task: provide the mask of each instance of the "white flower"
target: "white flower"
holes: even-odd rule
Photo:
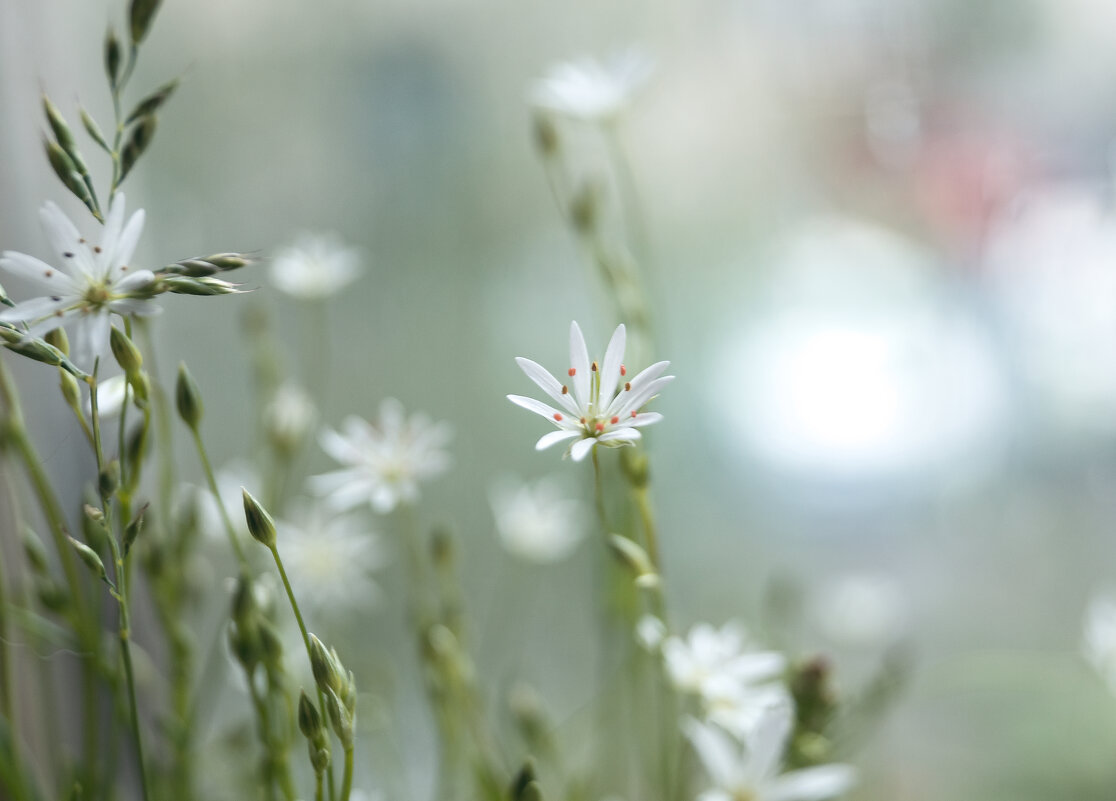
[[[698,801],[821,801],[843,794],[852,784],[856,775],[850,765],[833,764],[793,771],[780,775],[786,744],[792,728],[792,715],[789,705],[770,706],[745,738],[743,749],[728,735],[716,727],[690,719],[684,722],[684,728],[715,786],[699,794]]]
[[[734,695],[741,685],[752,685],[778,678],[786,668],[785,656],[776,652],[768,651],[746,650],[746,640],[743,629],[731,622],[724,625],[719,631],[709,624],[698,624],[691,629],[687,640],[674,636],[667,638],[662,647],[666,667],[676,687],[714,701]]]
[[[1085,616],[1082,646],[1082,653],[1088,662],[1107,683],[1110,691],[1116,695],[1116,597],[1105,594],[1095,596],[1090,602]]]
[[[271,441],[278,450],[288,453],[295,451],[314,427],[317,416],[317,410],[312,399],[306,391],[293,382],[288,382],[281,385],[263,413],[264,426]]]
[[[425,415],[416,414],[407,419],[401,404],[392,398],[381,403],[379,424],[375,426],[352,415],[344,421],[341,433],[328,428],[320,434],[319,441],[325,451],[346,468],[310,478],[310,486],[315,493],[324,497],[337,510],[347,510],[367,501],[376,512],[388,513],[399,503],[418,500],[418,482],[445,472],[450,460],[443,448],[452,436],[448,424],[431,422]]]
[[[528,377],[561,406],[564,412],[531,398],[515,395],[507,395],[510,401],[550,420],[559,430],[545,435],[535,444],[538,451],[562,441],[577,438],[569,452],[575,461],[583,460],[597,443],[611,447],[633,444],[641,435],[637,428],[660,421],[663,416],[654,412],[638,412],[675,376],[661,376],[670,363],[665,361],[655,363],[628,381],[621,382],[628,373],[623,361],[627,332],[621,323],[611,337],[602,364],[590,362],[583,334],[575,321],[570,326],[570,367],[567,372],[572,381],[572,392],[543,367],[530,359],[517,357],[516,362]]]
[[[650,652],[657,651],[665,639],[667,632],[666,626],[661,619],[651,614],[644,614],[636,624],[635,634],[637,642],[646,650]]]
[[[271,279],[276,288],[293,297],[303,299],[319,299],[334,294],[355,280],[362,272],[360,251],[345,246],[337,236],[332,234],[318,235],[303,233],[297,237],[294,244],[280,250],[273,259],[270,270]]]
[[[634,47],[613,56],[604,64],[590,58],[556,64],[533,86],[530,96],[531,103],[536,107],[583,121],[606,122],[612,120],[625,110],[635,93],[645,82],[653,70],[652,61],[643,53]]]
[[[98,381],[97,387],[98,413],[102,419],[118,416],[122,411],[125,401],[127,386],[127,378],[122,374]],[[85,403],[85,411],[91,418],[91,399],[87,397]]]
[[[582,504],[565,496],[556,482],[550,479],[541,479],[533,484],[506,481],[494,487],[490,493],[490,502],[494,513],[497,531],[504,546],[513,554],[527,560],[539,563],[553,562],[565,558],[574,550],[585,534],[586,514]]]
[[[304,505],[296,508],[288,518],[277,521],[278,544],[293,587],[300,599],[321,610],[334,612],[344,609],[366,608],[368,604],[378,600],[380,592],[370,573],[386,563],[386,555],[380,537],[353,516],[337,516],[317,506]]]
[[[40,211],[41,223],[62,267],[58,268],[27,254],[11,251],[0,253],[0,268],[35,284],[47,293],[43,296],[26,301],[0,313],[0,322],[25,323],[32,333],[38,335],[76,320],[73,341],[73,360],[80,366],[89,367],[96,356],[108,352],[111,314],[143,316],[159,313],[160,308],[151,302],[148,287],[155,280],[151,270],[133,270],[129,265],[144,224],[144,210],[137,210],[125,223],[125,199],[121,192],[114,198],[105,222],[100,245],[93,245],[82,237],[75,226],[55,204],[47,201]]]

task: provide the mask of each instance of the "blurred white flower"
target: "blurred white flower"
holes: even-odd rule
[[[543,478],[531,484],[507,479],[492,488],[490,498],[498,533],[503,544],[508,551],[521,558],[538,563],[554,562],[565,558],[574,550],[585,534],[586,513],[580,501],[567,497],[555,480]]]
[[[419,497],[418,483],[445,472],[449,464],[449,456],[443,449],[451,437],[451,430],[447,422],[434,423],[425,415],[415,414],[408,419],[398,400],[388,399],[382,402],[377,426],[352,415],[345,420],[340,433],[332,429],[324,429],[318,438],[322,448],[346,468],[309,478],[310,487],[318,496],[324,496],[334,509],[344,511],[368,502],[376,512],[388,513],[400,502],[413,502]]]
[[[215,472],[214,476],[220,496],[219,501],[238,535],[249,536],[245,518],[242,488],[247,487],[257,491],[261,484],[258,470],[250,463],[241,459],[234,459]],[[221,509],[209,489],[199,488],[197,497],[200,529],[205,537],[215,541],[228,541]]]
[[[123,408],[126,394],[127,381],[125,375],[122,374],[98,381],[98,413],[102,419],[118,416]],[[91,417],[91,399],[87,396],[85,402],[85,412]]]
[[[793,724],[791,708],[781,703],[768,708],[745,738],[743,747],[718,728],[689,718],[682,725],[715,786],[698,795],[698,801],[821,801],[841,795],[854,783],[855,774],[851,766],[838,764],[825,765],[781,774],[785,748]]]
[[[697,694],[712,701],[733,696],[745,685],[753,685],[780,677],[786,667],[786,659],[781,653],[750,649],[744,631],[737,624],[729,622],[719,630],[708,624],[701,623],[692,627],[686,640],[674,635],[666,639],[662,647],[665,664],[673,682],[678,689]]]
[[[555,64],[532,88],[529,100],[535,107],[584,121],[607,122],[621,114],[628,106],[636,91],[642,87],[653,71],[653,62],[646,54],[634,47],[611,56],[605,63],[589,58]]]
[[[646,651],[653,652],[658,650],[666,637],[667,631],[665,624],[660,618],[650,614],[644,614],[637,623],[635,631],[636,640]]]
[[[516,361],[525,374],[564,409],[564,413],[535,399],[517,395],[507,395],[510,401],[551,421],[559,430],[545,435],[536,443],[536,450],[542,450],[562,441],[577,439],[568,452],[576,462],[584,459],[596,444],[614,447],[632,444],[642,436],[637,428],[660,421],[663,415],[653,412],[638,412],[675,376],[661,376],[671,362],[663,360],[648,367],[629,381],[621,382],[628,373],[623,361],[627,330],[621,323],[611,337],[602,364],[590,362],[584,337],[577,323],[572,321],[570,329],[570,367],[567,372],[573,386],[572,392],[543,367],[530,359],[517,356]]]
[[[319,299],[334,294],[355,280],[362,272],[361,256],[358,250],[345,246],[337,235],[329,234],[317,235],[304,233],[297,236],[293,245],[281,249],[272,260],[270,274],[273,284],[281,291],[298,299]]]
[[[276,521],[279,548],[293,587],[299,599],[321,611],[334,612],[349,609],[364,609],[379,599],[380,592],[370,573],[386,563],[386,553],[380,537],[353,515],[339,516],[318,506],[304,505],[294,509],[289,517]]]
[[[884,576],[862,575],[848,575],[822,586],[814,600],[814,617],[819,627],[825,635],[836,642],[849,646],[870,647],[884,645],[901,634],[905,620],[905,605],[902,591],[897,582]]]
[[[1082,652],[1087,661],[1107,683],[1110,691],[1116,695],[1116,597],[1106,594],[1097,594],[1090,602],[1085,614],[1082,647]]]
[[[263,414],[264,426],[268,436],[277,449],[282,452],[291,453],[299,447],[315,425],[317,417],[317,410],[312,398],[306,391],[296,384],[288,381],[279,387],[275,395],[265,408]]]
[[[111,316],[148,316],[162,310],[151,301],[148,287],[155,280],[151,270],[132,270],[129,265],[144,224],[144,210],[138,210],[125,222],[125,198],[121,192],[115,196],[105,221],[100,245],[93,245],[81,236],[77,228],[58,206],[48,201],[40,210],[41,224],[63,268],[57,268],[30,255],[6,250],[0,256],[0,268],[41,288],[46,294],[0,312],[0,322],[26,324],[32,334],[39,335],[57,327],[74,324],[72,356],[75,363],[89,370],[96,356],[108,353]]]

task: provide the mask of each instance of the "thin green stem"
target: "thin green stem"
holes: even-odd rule
[[[139,719],[130,641],[131,636],[127,577],[118,541],[112,525],[111,495],[105,491],[104,482],[99,481],[102,509],[113,561],[119,612],[119,636],[129,703],[130,721],[140,775],[144,801],[150,801],[151,797]],[[99,476],[104,473],[105,467],[102,445],[98,404],[98,390],[95,367],[93,381],[90,386],[91,417],[94,437],[94,446]]]
[[[246,568],[248,564],[246,556],[239,541],[229,514],[222,500],[212,467],[209,460],[203,441],[197,428],[192,428],[191,431],[208,486],[218,508],[230,543],[242,568]]]
[[[348,801],[351,792],[352,786],[354,759],[353,747],[345,748],[344,770],[343,773],[341,789],[340,801]]]
[[[323,774],[319,771],[315,776],[315,801],[323,801]]]

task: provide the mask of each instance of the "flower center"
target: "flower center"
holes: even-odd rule
[[[83,294],[82,299],[85,303],[94,308],[100,308],[109,302],[112,298],[108,285],[103,282],[88,285]]]

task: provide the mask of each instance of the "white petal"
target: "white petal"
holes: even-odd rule
[[[633,428],[627,427],[612,430],[599,436],[597,439],[601,442],[620,441],[629,441],[633,442],[641,438],[641,432]]]
[[[114,198],[105,221],[100,244],[101,250],[96,259],[96,277],[101,278],[110,275],[111,261],[121,234],[124,220],[125,208],[125,199],[123,193],[117,193]]]
[[[580,328],[576,322],[571,322],[570,333],[570,365],[574,372],[573,379],[574,391],[578,407],[582,409],[588,409],[591,379],[590,372],[590,363],[586,344]]]
[[[399,494],[390,486],[386,484],[379,484],[374,487],[370,498],[370,502],[374,510],[382,514],[386,514],[391,512],[400,500]]]
[[[633,393],[638,393],[642,387],[659,377],[669,367],[670,361],[661,361],[650,366],[642,371],[627,383],[632,389],[619,392],[610,405],[608,410],[608,414],[615,414],[618,409],[625,408],[630,409],[639,407],[631,405],[629,401]]]
[[[565,418],[557,410],[535,399],[516,395],[508,395],[507,399],[521,407],[547,418],[557,425],[560,421],[554,417],[556,414],[560,418]]]
[[[777,704],[767,708],[759,721],[746,740],[748,749],[747,778],[755,784],[765,783],[778,774],[782,762],[786,744],[793,725],[793,713],[790,704]]]
[[[115,269],[123,265],[128,265],[131,260],[143,229],[145,218],[145,211],[140,209],[133,214],[124,228],[116,245],[115,251],[112,255],[110,264]]]
[[[832,764],[794,771],[780,776],[772,781],[764,794],[764,801],[822,801],[833,798],[847,791],[855,781],[855,771],[850,765]]]
[[[646,412],[638,414],[634,417],[629,418],[627,425],[631,427],[639,427],[653,424],[662,421],[662,415],[655,412]]]
[[[579,436],[579,432],[575,430],[560,430],[547,433],[540,438],[536,444],[535,449],[540,451],[548,448],[560,442]]]
[[[349,438],[342,435],[330,428],[323,428],[318,437],[319,444],[326,453],[335,460],[342,463],[353,463],[359,460],[359,451],[354,445]]]
[[[137,271],[125,273],[112,284],[112,289],[116,292],[127,293],[146,286],[152,283],[155,279],[153,272],[149,270],[137,270]]]
[[[620,379],[620,368],[624,355],[626,343],[626,329],[622,323],[615,330],[608,345],[601,368],[600,379],[600,408],[607,408],[612,400]]]
[[[161,306],[147,299],[133,298],[128,298],[109,302],[108,307],[111,311],[121,316],[132,316],[143,317],[161,314],[163,310]]]
[[[47,201],[40,210],[40,221],[48,239],[69,273],[76,277],[91,277],[96,268],[87,244],[83,241],[79,231],[65,213],[53,202]]]
[[[726,734],[715,727],[703,724],[692,718],[687,718],[682,725],[683,731],[690,740],[710,777],[717,786],[723,788],[730,788],[739,782],[741,751]]]
[[[62,298],[57,300],[52,297],[40,297],[21,302],[14,307],[5,309],[0,315],[0,321],[7,322],[30,322],[53,316],[57,312],[63,311],[67,306],[74,302],[74,298]],[[55,323],[50,327],[56,327],[61,321]]]
[[[11,274],[32,282],[49,294],[60,295],[76,295],[80,293],[74,280],[71,276],[34,257],[14,251],[4,251],[0,260],[0,267]]]
[[[570,453],[574,461],[581,461],[588,455],[597,441],[595,438],[586,438],[575,442],[571,448]]]
[[[638,410],[652,399],[661,389],[674,380],[674,376],[666,376],[656,379],[637,388],[634,383],[631,392],[622,392],[617,398],[613,405],[620,404],[619,408],[611,414],[621,416],[630,415],[631,411]]]
[[[559,403],[577,418],[583,415],[568,392],[562,393],[563,387],[556,378],[538,363],[523,357],[517,357],[516,362],[526,375],[553,399]]]

